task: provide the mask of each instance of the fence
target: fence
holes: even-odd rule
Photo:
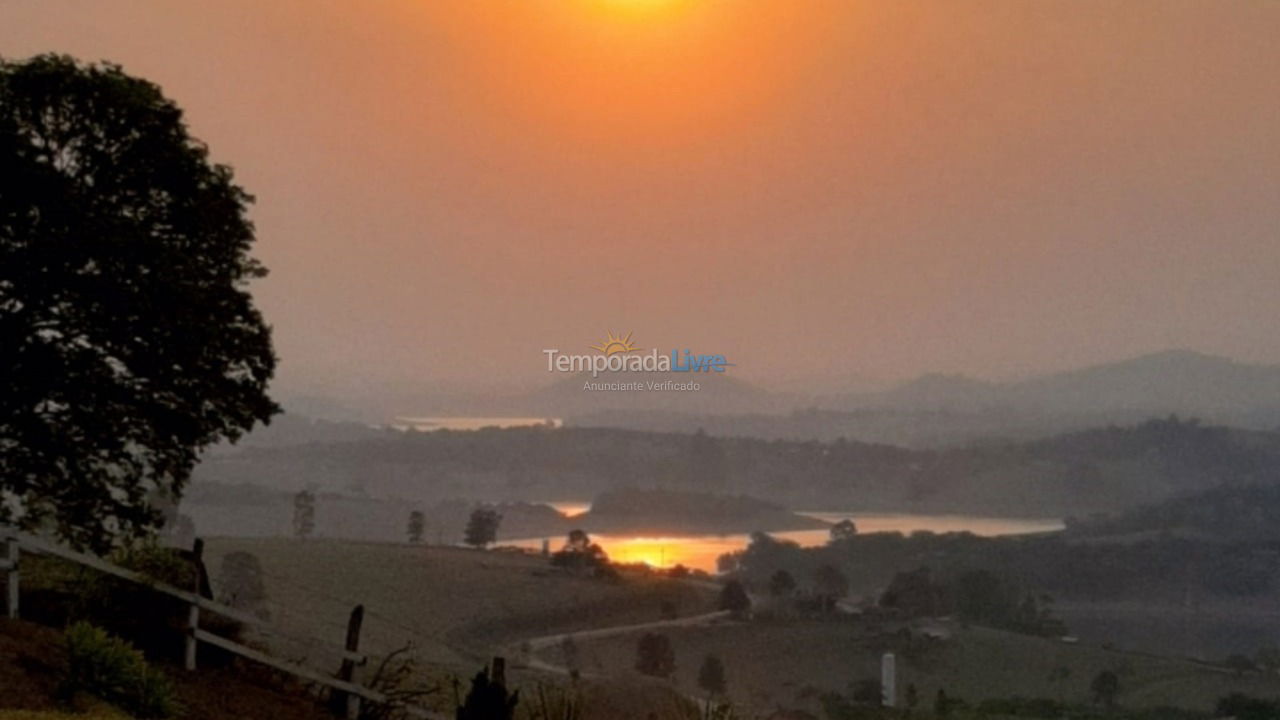
[[[257,616],[212,600],[199,593],[199,577],[194,592],[155,581],[137,572],[111,563],[99,557],[74,550],[45,539],[0,526],[0,542],[4,545],[0,558],[0,570],[6,578],[6,614],[11,619],[19,618],[20,554],[24,552],[54,556],[117,577],[144,585],[153,591],[173,597],[188,604],[183,664],[188,671],[197,671],[197,644],[202,643],[345,694],[345,716],[350,720],[358,720],[362,701],[385,705],[390,700],[385,694],[353,682],[355,667],[366,663],[367,657],[359,652],[359,642],[364,613],[362,604],[353,608],[347,627],[345,642],[341,644],[285,633]],[[231,619],[252,627],[263,634],[333,651],[342,658],[342,664],[337,677],[279,658],[200,628],[200,614],[203,610]],[[424,708],[404,707],[405,713],[416,717],[432,719],[442,717]],[[196,553],[198,559],[202,544],[197,540]]]

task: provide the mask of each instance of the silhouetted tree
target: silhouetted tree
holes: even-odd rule
[[[646,675],[667,678],[675,671],[675,654],[669,639],[664,635],[647,633],[638,640],[636,670]]]
[[[739,568],[742,555],[742,551],[734,551],[736,552],[724,553],[718,556],[716,562],[717,572],[722,573],[730,573],[735,571]]]
[[[592,542],[588,534],[584,530],[576,529],[569,532],[564,548],[552,555],[551,563],[555,566],[564,568],[577,572],[590,572],[594,574],[599,574],[609,568],[609,562],[607,554],[601,546]]]
[[[276,365],[269,332],[247,291],[248,282],[266,272],[248,253],[255,234],[246,212],[252,198],[234,183],[230,168],[210,162],[206,146],[188,134],[180,109],[154,85],[109,64],[81,64],[66,56],[43,55],[24,61],[0,61],[0,468],[0,523],[50,528],[73,545],[106,551],[116,536],[137,537],[153,531],[162,519],[146,498],[156,488],[178,499],[203,448],[238,437],[280,410],[265,392]]]
[[[700,689],[712,696],[716,696],[724,694],[726,690],[726,682],[724,664],[718,656],[709,654],[705,658],[699,670],[697,682]]]
[[[425,517],[423,512],[419,510],[413,510],[409,515],[407,531],[408,537],[410,543],[421,543],[425,528]]]
[[[503,516],[493,508],[480,507],[475,509],[471,514],[464,532],[464,542],[474,547],[484,547],[496,540],[498,527]]]
[[[934,706],[934,713],[937,717],[944,718],[949,717],[953,703],[945,692],[945,690],[940,688],[935,695]]]
[[[1119,676],[1115,672],[1107,670],[1099,672],[1092,681],[1090,686],[1095,702],[1109,709],[1114,707],[1120,688]]]
[[[471,686],[463,705],[457,707],[455,715],[456,720],[513,720],[519,699],[519,691],[508,693],[505,684],[505,664],[501,658],[494,658],[492,670],[482,670],[472,679]]]
[[[908,710],[913,711],[919,704],[920,699],[918,689],[914,683],[908,683],[908,684],[905,690],[905,703]]]
[[[815,571],[814,578],[815,593],[819,599],[824,609],[829,610],[833,609],[837,601],[848,594],[849,582],[846,576],[832,565],[824,564]]]
[[[850,519],[846,518],[835,524],[830,528],[829,535],[830,542],[835,543],[852,539],[856,537],[857,533],[857,529],[855,523]]]
[[[730,580],[723,587],[719,596],[719,609],[729,611],[735,615],[742,615],[751,609],[751,599],[743,586],[738,580]]]
[[[311,535],[315,527],[315,493],[308,489],[298,491],[294,498],[293,530],[296,537],[305,538]]]
[[[943,587],[933,581],[932,573],[928,567],[921,567],[915,570],[896,573],[879,600],[881,606],[897,610],[911,617],[939,615],[943,613],[945,608]]]
[[[590,545],[590,537],[584,530],[578,529],[573,529],[568,534],[564,549],[575,552],[584,552]]]
[[[770,577],[769,584],[769,590],[771,595],[775,597],[780,597],[789,595],[796,589],[796,582],[793,576],[787,570],[778,570]]]

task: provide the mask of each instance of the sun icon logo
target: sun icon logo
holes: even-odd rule
[[[605,355],[610,356],[616,354],[633,352],[639,350],[631,341],[632,333],[628,333],[625,337],[615,336],[611,331],[607,333],[607,339],[598,345],[589,346],[592,348],[599,351]]]

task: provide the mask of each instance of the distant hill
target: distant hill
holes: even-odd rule
[[[1108,515],[1071,522],[1068,536],[1075,538],[1129,539],[1177,536],[1236,543],[1243,542],[1280,543],[1280,485],[1225,485]]]
[[[716,435],[769,439],[830,441],[840,438],[918,448],[937,448],[1032,439],[1112,424],[1131,424],[1175,414],[1248,429],[1280,430],[1280,366],[1252,365],[1190,351],[1175,350],[1014,382],[989,382],[956,375],[929,374],[883,391],[816,396],[766,390],[727,373],[624,373],[565,376],[535,390],[389,392],[365,399],[370,408],[348,411],[352,419],[380,418],[383,423],[396,416],[507,416],[560,418],[570,425],[687,433],[702,428]],[[668,380],[699,383],[698,392],[584,390],[585,382],[660,382]],[[290,411],[331,420],[343,416],[345,404],[311,398],[285,402]],[[292,422],[289,433],[268,429],[269,445],[290,435],[300,442],[305,429]],[[325,442],[336,428],[317,424],[313,434]],[[257,431],[246,442],[260,445]]]
[[[1037,438],[1109,424],[1130,424],[1174,414],[1251,429],[1280,429],[1280,366],[1255,366],[1189,351],[1170,351],[1017,382],[994,383],[956,375],[928,374],[884,391],[836,395],[802,401],[796,396],[753,399],[757,406],[785,407],[789,401],[805,405],[781,411],[711,412],[673,404],[658,408],[589,404],[585,412],[567,416],[569,424],[686,433],[700,427],[719,435],[795,440],[831,440],[843,438],[921,448],[933,448]]]
[[[420,433],[387,431],[365,440],[272,447],[249,447],[207,459],[195,471],[196,482],[266,485],[289,492],[309,485],[376,497],[431,502],[452,498],[492,501],[584,500],[611,489],[634,487],[684,491],[749,494],[793,509],[957,513],[1035,517],[1081,515],[1130,507],[1229,484],[1280,484],[1280,433],[1239,430],[1174,419],[1161,419],[1123,427],[1099,428],[1030,441],[1008,441],[942,450],[917,450],[843,440],[827,443],[766,440],[597,428],[522,428]]]
[[[1059,415],[1096,416],[1104,414],[1151,415],[1176,414],[1235,418],[1273,413],[1280,418],[1280,366],[1248,365],[1223,358],[1185,350],[1174,350],[1011,383],[990,383],[957,376],[929,375],[881,393],[845,396],[834,404],[846,408],[884,407],[972,412],[1001,408]]]
[[[761,530],[776,531],[825,528],[829,523],[790,512],[782,506],[746,496],[625,488],[603,492],[595,498],[590,511],[573,520],[587,529],[606,533],[671,534],[720,534],[743,533]]]

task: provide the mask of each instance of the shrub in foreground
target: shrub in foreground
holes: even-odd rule
[[[66,666],[59,693],[69,701],[82,692],[92,695],[118,706],[138,718],[165,718],[177,713],[178,707],[171,684],[164,674],[148,665],[140,652],[124,641],[89,623],[77,622],[67,629],[64,636]]]

